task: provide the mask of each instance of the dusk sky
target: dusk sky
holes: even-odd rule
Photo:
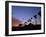
[[[12,17],[20,20],[24,22],[31,18],[32,17],[34,19],[32,19],[35,24],[35,20],[33,16],[36,15],[37,15],[37,21],[37,23],[40,23],[40,19],[42,18],[39,18],[40,16],[36,14],[38,14],[38,13],[41,9],[41,7],[32,7],[20,6],[12,6]]]

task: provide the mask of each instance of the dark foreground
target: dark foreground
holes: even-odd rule
[[[41,29],[41,25],[35,25],[29,24],[28,26],[26,25],[23,27],[12,27],[12,31],[16,31],[27,30],[40,30]]]

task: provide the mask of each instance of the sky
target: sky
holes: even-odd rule
[[[12,6],[12,17],[16,19],[18,19],[24,22],[31,18],[32,17],[33,18],[31,22],[34,23],[35,23],[35,18],[32,16],[37,15],[37,20],[38,25],[40,23],[40,19],[41,19],[39,15],[36,14],[38,14],[38,13],[41,9],[41,7],[33,7],[21,6]]]

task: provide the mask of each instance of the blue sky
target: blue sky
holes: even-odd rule
[[[27,20],[35,15],[39,14],[37,13],[42,9],[39,7],[32,7],[20,6],[12,6],[12,17],[15,18],[16,18],[23,21],[27,21]],[[39,21],[40,17],[39,19],[37,18],[37,21]],[[40,16],[36,16],[38,17]]]

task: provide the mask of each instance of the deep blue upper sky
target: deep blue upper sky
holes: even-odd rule
[[[13,18],[15,18],[23,20],[23,21],[28,19],[34,16],[35,14],[36,16],[41,9],[41,7],[31,7],[19,6],[12,6],[12,14]],[[38,17],[39,17],[39,16],[38,15]]]

